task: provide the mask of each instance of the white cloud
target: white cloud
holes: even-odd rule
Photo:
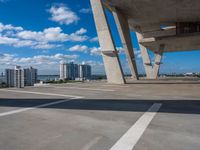
[[[82,64],[88,64],[92,66],[92,73],[95,74],[105,74],[104,64],[103,63],[99,61],[88,60],[86,61],[82,61]]]
[[[91,47],[90,54],[93,55],[97,56],[101,55],[101,51],[100,47],[93,47],[92,49]]]
[[[6,25],[5,25],[2,23],[0,23],[0,32],[7,30],[21,31],[24,29],[21,27],[15,27],[10,24]]]
[[[16,47],[33,47],[37,45],[37,43],[29,40],[21,40],[17,39],[19,40],[15,43],[13,43],[13,46]]]
[[[81,29],[75,32],[75,34],[80,35],[87,33],[87,30],[83,28],[81,28]]]
[[[12,38],[3,36],[0,36],[0,45],[8,45],[16,47],[32,46],[33,46],[37,44],[37,43],[34,42],[29,40],[20,40],[16,38]]]
[[[86,52],[84,53],[88,52],[91,53],[89,54],[93,56],[97,56],[101,55],[101,51],[100,47],[89,47],[85,45],[75,45],[71,47],[68,49],[68,50],[72,52]]]
[[[34,49],[50,49],[55,48],[63,46],[59,44],[51,44],[44,42],[39,42],[28,40],[22,40],[15,38],[4,37],[0,36],[0,45],[8,45],[16,47],[30,47]]]
[[[57,28],[50,28],[44,29],[43,34],[43,36],[44,40],[49,41],[66,41],[68,37],[68,34],[62,33],[62,29],[59,27],[55,27]]]
[[[141,53],[137,55],[136,54],[137,58],[141,58],[142,57]]]
[[[17,57],[17,55],[5,54],[0,54],[0,65],[4,65],[6,63],[8,65],[14,66],[15,65],[27,66],[28,65],[35,66],[39,65],[39,66],[41,69],[44,64],[44,66],[50,64],[59,64],[60,61],[66,61],[75,60],[80,56],[76,55],[67,55],[59,53],[58,54],[52,55],[39,55],[31,57]]]
[[[15,55],[8,54],[0,54],[0,65],[3,65],[10,64],[11,61],[12,63],[14,56]]]
[[[41,40],[42,34],[42,32],[28,31],[24,30],[26,31],[22,31],[18,33],[17,32],[17,37],[24,39],[35,40]]]
[[[0,44],[6,44],[11,45],[17,43],[19,40],[15,38],[11,38],[2,36],[0,36]]]
[[[5,25],[1,23],[0,24],[0,44],[13,46],[16,47],[30,47],[34,49],[50,49],[62,46],[63,42],[81,42],[86,41],[89,37],[83,34],[87,33],[87,30],[83,28],[82,28],[78,30],[73,33],[69,34],[63,33],[62,29],[59,27],[53,27],[47,28],[42,31],[35,31],[25,30],[21,27],[16,27],[12,25]]]
[[[56,4],[58,5],[53,5],[48,11],[50,12],[52,16],[51,16],[50,20],[57,22],[62,25],[64,24],[67,25],[74,23],[77,23],[80,18],[77,16],[75,12],[74,12],[69,8],[63,4]]]
[[[141,51],[137,49],[134,49],[134,53],[136,57],[136,58],[140,59],[142,56],[141,55]]]
[[[51,49],[55,48],[62,47],[62,45],[56,44],[42,43],[40,43],[36,45],[32,48],[37,49]]]
[[[0,45],[8,45],[16,47],[32,46],[33,46],[37,43],[32,42],[34,41],[26,40],[20,40],[16,38],[12,38],[8,37],[0,36]]]
[[[86,46],[84,45],[76,45],[74,46],[69,48],[69,51],[76,52],[86,52],[90,49]]]
[[[141,51],[137,49],[134,48],[133,50],[136,58],[140,59],[141,57]],[[118,49],[119,54],[125,54],[124,48],[122,47],[116,47],[117,51]]]
[[[37,32],[35,31],[27,31],[25,30],[18,33],[17,32],[17,37],[28,40],[42,41],[51,42],[61,41],[65,41],[65,39],[66,39],[68,35],[60,32],[62,32],[62,29],[60,27],[56,27],[54,28],[49,28],[45,29],[42,31]]]
[[[91,8],[83,8],[78,11],[81,13],[90,13],[91,12]]]
[[[98,37],[94,37],[90,39],[90,42],[98,42],[99,41]]]
[[[116,49],[119,53],[120,54],[124,53],[124,48],[122,47],[116,47]]]
[[[34,31],[27,31],[25,30],[18,33],[17,32],[17,37],[28,40],[42,41],[49,42],[59,42],[72,41],[76,41],[81,42],[86,40],[89,38],[86,36],[81,34],[83,34],[87,32],[87,30],[83,28],[82,28],[74,33],[70,34],[67,34],[63,33],[61,28],[59,27],[51,27],[53,28],[48,28],[38,32]]]
[[[86,41],[88,38],[88,36],[84,35],[78,35],[74,33],[72,33],[72,35],[71,33],[69,37],[68,35],[67,41],[80,42]]]

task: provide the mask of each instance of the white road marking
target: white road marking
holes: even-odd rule
[[[75,99],[80,99],[85,97],[83,97],[71,95],[56,94],[50,93],[46,93],[36,92],[26,91],[12,90],[4,89],[0,89],[0,91],[6,91],[20,93],[24,93],[35,94],[40,95],[55,96],[65,97],[66,99],[66,97],[69,99],[61,100],[57,101],[43,104],[31,107],[23,108],[24,109],[19,109],[15,110],[2,113],[0,113],[0,117],[1,117],[14,114],[27,111],[35,109],[49,106],[58,104],[62,103]]]
[[[122,88],[126,87],[127,88],[131,86],[123,85],[119,85],[107,84],[103,84],[105,85],[101,85],[99,86],[111,87]]]
[[[80,96],[70,95],[59,94],[49,93],[35,92],[27,91],[23,91],[19,90],[21,91],[17,90],[13,90],[5,89],[0,89],[0,91],[5,91],[18,93],[22,93],[35,94],[40,95],[55,96],[65,97],[69,97],[78,98],[76,99],[81,98],[79,99],[84,98]]]
[[[161,103],[154,103],[148,110],[148,111],[144,113],[130,129],[122,136],[110,150],[133,150],[136,144],[139,140],[150,123],[156,114],[159,110],[162,105]]]
[[[23,112],[36,109],[39,108],[45,107],[57,104],[63,103],[69,101],[73,99],[79,99],[77,98],[70,98],[66,100],[62,100],[48,103],[35,106],[21,109],[10,111],[2,113],[0,113],[0,117],[6,116],[14,114]]]
[[[56,88],[69,89],[76,89],[87,90],[96,91],[100,91],[111,92],[116,91],[111,89],[106,89],[92,88],[87,88],[83,87],[85,88],[81,87],[64,87],[50,86]]]
[[[82,148],[81,150],[90,150],[94,145],[98,143],[98,141],[103,137],[99,136],[95,138]]]

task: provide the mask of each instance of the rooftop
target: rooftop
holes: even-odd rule
[[[146,82],[142,83],[121,85],[108,84],[104,82],[72,83],[57,85],[48,85],[44,87],[27,87],[23,89],[17,89],[13,88],[7,89],[0,89],[0,147],[6,150],[14,149],[17,150],[38,149],[47,150],[56,149],[79,150],[81,149],[86,150],[106,150],[112,148],[115,150],[120,147],[126,145],[125,141],[129,141],[128,147],[133,147],[138,150],[151,149],[155,150],[164,149],[180,149],[184,150],[193,149],[199,149],[200,145],[199,141],[200,137],[199,127],[200,121],[200,84],[195,81],[180,82],[174,81],[167,82],[162,81],[156,83]],[[141,128],[137,129],[138,124]]]

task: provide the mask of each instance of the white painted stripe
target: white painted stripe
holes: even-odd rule
[[[98,143],[98,142],[102,137],[103,136],[99,136],[95,138],[82,148],[81,150],[91,150],[94,145]]]
[[[51,93],[47,93],[37,92],[25,91],[19,90],[21,91],[17,90],[13,90],[5,89],[0,89],[0,91],[5,91],[19,93],[23,93],[34,94],[41,95],[54,96],[67,97],[80,98],[84,98],[80,96],[71,95],[57,94]]]
[[[115,85],[111,84],[106,84],[102,85],[99,86],[111,87],[122,88],[126,87],[124,88],[127,88],[131,86],[123,85],[119,85],[113,84]]]
[[[39,108],[45,107],[58,104],[63,103],[69,101],[73,99],[79,99],[77,98],[70,98],[66,100],[62,100],[48,103],[35,106],[21,109],[10,111],[2,113],[0,113],[0,117],[6,116],[14,114],[23,112],[36,109]]]
[[[110,150],[133,150],[136,144],[139,140],[150,123],[156,114],[159,110],[162,105],[163,104],[158,103],[154,103],[148,110],[148,111],[144,113],[130,129],[124,134]]]
[[[85,90],[98,91],[102,91],[111,92],[116,91],[111,89],[106,89],[92,88],[87,88],[83,87],[85,88],[79,87],[61,87],[51,86],[51,87],[63,89],[78,89]]]

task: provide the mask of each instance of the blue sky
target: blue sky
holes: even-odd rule
[[[5,68],[11,68],[15,65],[20,65],[24,67],[33,66],[39,69],[39,74],[59,74],[59,62],[68,62],[73,61],[79,63],[87,63],[93,65],[93,73],[99,74],[104,73],[104,69],[101,57],[99,51],[99,46],[89,0],[0,0],[0,72],[4,71]],[[161,73],[182,72],[200,72],[200,51],[194,51],[192,52],[170,53],[164,54],[163,63],[161,67]],[[121,50],[120,57],[123,68],[126,73],[129,73],[129,71],[127,63],[115,24],[113,17],[108,11],[107,13],[117,49]],[[131,33],[136,56],[137,58],[138,69],[140,73],[144,72],[138,44],[134,33]]]

